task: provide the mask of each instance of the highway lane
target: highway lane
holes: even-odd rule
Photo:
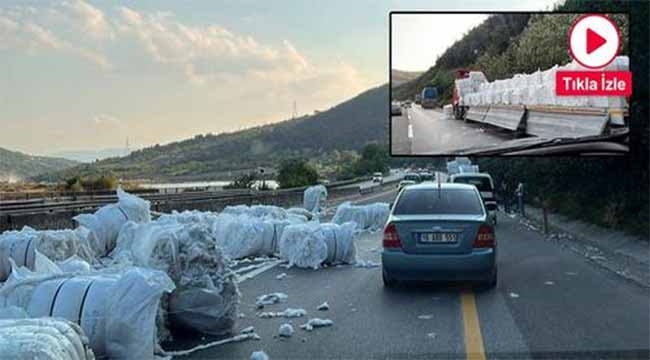
[[[241,311],[245,317],[238,320],[237,329],[253,326],[262,339],[227,345],[198,352],[187,358],[245,359],[249,357],[252,351],[263,349],[273,359],[295,358],[304,359],[339,358],[466,358],[469,351],[478,358],[550,358],[590,359],[599,358],[648,358],[649,341],[648,318],[648,290],[632,283],[545,239],[542,235],[521,225],[517,219],[501,214],[496,232],[498,244],[499,284],[495,290],[479,290],[465,284],[407,284],[391,290],[383,288],[380,268],[334,267],[318,270],[288,269],[278,266],[240,284],[242,296]],[[308,312],[307,317],[292,319],[262,319],[256,316],[255,297],[277,291],[288,293],[288,302],[265,307],[264,311],[281,311],[288,307],[303,308]],[[381,234],[363,234],[356,241],[359,258],[380,262]],[[335,325],[307,332],[298,328],[311,317],[330,318]],[[292,322],[296,331],[293,337],[286,339],[277,338],[278,328],[284,322]],[[373,194],[365,201],[392,201],[395,192]],[[175,347],[186,348],[202,341],[195,337],[176,341]],[[316,307],[326,300],[331,308],[326,312],[317,311]],[[281,281],[275,277],[284,271],[288,276]],[[476,315],[475,322],[471,321],[472,313]]]
[[[422,155],[439,154],[443,155],[452,154],[456,151],[478,146],[497,145],[514,138],[513,134],[506,131],[500,130],[481,124],[456,120],[444,116],[441,109],[424,109],[418,105],[414,105],[399,119],[392,120],[392,128],[393,154],[403,154]]]

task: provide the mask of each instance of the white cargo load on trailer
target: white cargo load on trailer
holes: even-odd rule
[[[523,131],[527,134],[545,138],[592,136],[606,134],[609,127],[626,126],[625,118],[628,112],[627,99],[623,96],[556,96],[556,76],[559,71],[629,71],[629,58],[625,56],[617,56],[612,63],[601,69],[591,69],[585,68],[575,61],[561,66],[557,65],[545,70],[538,70],[529,74],[517,74],[510,78],[488,82],[482,77],[476,76],[472,79],[472,71],[469,77],[455,80],[455,89],[458,96],[458,107],[453,109],[457,119],[462,118],[495,126],[514,131]]]

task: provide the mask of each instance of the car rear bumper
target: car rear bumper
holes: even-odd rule
[[[398,280],[446,281],[489,281],[496,269],[496,258],[494,249],[477,249],[469,254],[408,254],[401,251],[382,251],[382,266],[391,278]]]

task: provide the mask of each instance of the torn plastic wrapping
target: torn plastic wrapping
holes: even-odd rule
[[[313,213],[320,213],[325,207],[328,194],[326,187],[322,185],[314,185],[316,186],[311,186],[306,189],[303,194],[303,208]]]
[[[352,221],[357,224],[356,230],[360,231],[367,230],[374,231],[382,229],[386,222],[390,211],[389,205],[386,203],[375,203],[364,205],[354,205],[348,201],[339,206],[332,220],[333,223],[341,224]]]
[[[117,192],[118,202],[114,204],[105,205],[92,214],[81,214],[74,217],[74,220],[84,227],[89,229],[94,234],[97,241],[96,246],[94,249],[96,257],[104,256],[112,251],[122,226],[129,221],[144,223],[151,221],[150,202],[134,195],[129,194],[118,188]]]
[[[235,322],[240,294],[234,280],[234,275],[229,269],[227,260],[207,227],[196,224],[183,224],[166,221],[162,223],[154,222],[139,224],[130,222],[125,225],[119,235],[116,248],[112,255],[115,265],[128,264],[148,267],[166,272],[176,285],[176,290],[170,295],[167,312],[172,325],[214,335],[220,335],[231,332]]]
[[[72,230],[35,230],[26,226],[21,231],[6,231],[0,234],[0,281],[6,280],[11,270],[10,258],[19,266],[24,266],[30,269],[34,270],[35,254],[37,250],[53,261],[63,261],[71,257],[76,256],[87,262],[92,262],[95,254],[93,249],[96,244],[96,237],[87,229],[82,227]]]
[[[94,353],[89,347],[88,340],[80,327],[76,324],[63,319],[49,318],[37,318],[33,319],[21,318],[0,320],[0,359],[39,359],[62,360],[90,360],[95,359]]]
[[[121,270],[110,269],[85,275],[63,274],[35,274],[24,268],[16,268],[0,291],[0,307],[16,306],[25,310],[30,317],[59,317],[79,324],[88,338],[91,347],[96,355],[122,359],[142,359],[153,358],[157,339],[155,319],[161,295],[174,289],[174,285],[169,277],[163,272],[140,268],[129,268]]]

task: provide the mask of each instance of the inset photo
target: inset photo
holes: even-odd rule
[[[628,44],[629,25],[626,13],[593,14],[541,12],[531,13],[462,13],[390,12],[390,147],[392,156],[523,155],[600,155],[626,155],[629,151],[632,80]]]

